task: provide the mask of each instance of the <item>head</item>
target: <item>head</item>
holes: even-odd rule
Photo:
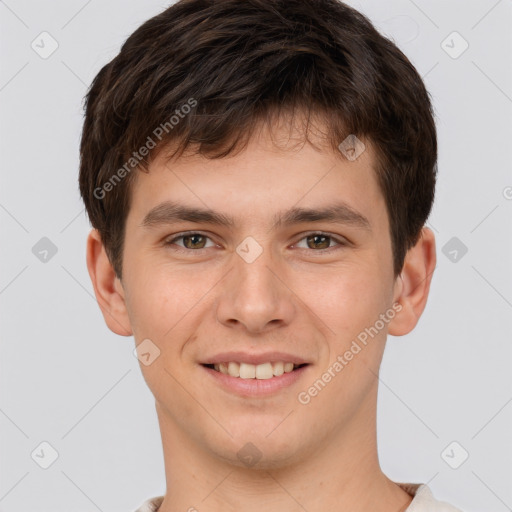
[[[119,54],[99,71],[88,92],[81,148],[79,187],[94,229],[88,241],[88,268],[109,329],[121,335],[134,335],[137,344],[149,338],[160,354],[150,366],[140,366],[170,429],[211,453],[235,462],[237,449],[251,441],[275,463],[310,451],[374,405],[376,380],[387,334],[403,335],[413,329],[426,303],[435,257],[433,234],[424,227],[434,200],[437,152],[436,132],[429,96],[415,68],[393,43],[378,33],[365,16],[336,0],[181,0],[137,29],[123,45]],[[308,363],[288,391],[256,400],[228,393],[210,384],[210,365],[227,352],[251,354],[282,352]],[[298,394],[328,371],[329,382],[311,401]],[[337,373],[332,364],[350,349],[355,356]],[[293,407],[298,413],[272,436],[266,436]],[[180,206],[189,209],[180,221],[162,222],[184,211]],[[356,140],[356,158],[343,150]],[[315,423],[308,440],[303,425]],[[335,220],[319,210],[339,213]],[[199,404],[208,404],[208,415]]]

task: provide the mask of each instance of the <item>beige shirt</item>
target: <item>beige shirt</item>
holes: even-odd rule
[[[433,496],[431,491],[427,485],[423,484],[401,483],[397,483],[400,487],[414,498],[405,512],[461,512],[460,510],[444,502],[437,501]],[[157,512],[163,500],[163,496],[158,496],[145,501],[135,512]]]
[[[436,500],[428,486],[424,484],[401,483],[397,483],[400,487],[414,498],[405,512],[462,512],[461,510],[447,503]]]

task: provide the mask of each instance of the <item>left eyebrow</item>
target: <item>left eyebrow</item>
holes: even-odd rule
[[[370,221],[362,214],[345,203],[341,202],[326,207],[318,208],[304,208],[294,207],[286,211],[279,212],[273,216],[273,228],[309,222],[336,222],[349,225],[371,231]],[[150,227],[165,224],[171,224],[181,221],[210,224],[231,227],[235,226],[235,219],[231,216],[209,209],[201,209],[170,201],[166,201],[151,209],[144,218],[139,227]]]
[[[334,222],[351,225],[371,232],[371,226],[369,220],[362,214],[345,203],[341,202],[336,204],[330,205],[319,209],[294,207],[287,211],[278,213],[274,218],[274,222],[273,227],[285,226],[308,222]]]

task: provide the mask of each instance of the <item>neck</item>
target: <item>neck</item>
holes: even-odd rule
[[[213,453],[176,426],[166,411],[156,403],[163,444],[167,491],[158,512],[195,512],[227,512],[243,510],[247,512],[266,512],[299,511],[304,512],[349,510],[353,512],[372,510],[376,512],[404,512],[412,500],[411,496],[386,477],[380,468],[377,454],[376,431],[376,393],[368,395],[355,416],[342,432],[333,432],[310,451],[306,451],[290,464],[266,462],[263,469],[241,467]]]

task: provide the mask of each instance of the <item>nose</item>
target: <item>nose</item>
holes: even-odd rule
[[[243,252],[233,254],[233,262],[234,268],[228,273],[217,304],[217,318],[219,322],[231,328],[239,328],[253,334],[261,333],[290,324],[296,309],[293,300],[293,294],[286,282],[284,266],[275,262],[272,256],[270,248],[261,246],[263,250],[256,259],[246,258]]]

